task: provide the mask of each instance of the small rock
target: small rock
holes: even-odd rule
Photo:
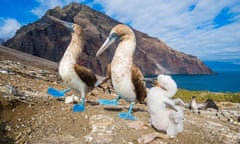
[[[79,97],[74,95],[69,96],[65,97],[65,102],[66,104],[75,103],[73,102],[79,103],[80,101]]]
[[[5,127],[6,132],[7,131],[11,131],[11,126],[7,125]]]

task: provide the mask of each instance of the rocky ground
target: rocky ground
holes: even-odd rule
[[[132,121],[119,119],[117,115],[119,111],[127,111],[126,107],[129,104],[121,100],[122,109],[107,109],[103,106],[95,103],[99,98],[108,98],[110,99],[115,97],[114,93],[109,94],[105,92],[100,88],[94,89],[87,97],[86,111],[82,113],[73,113],[71,110],[72,104],[66,104],[61,100],[54,99],[46,93],[47,89],[51,86],[60,89],[64,89],[56,70],[56,64],[51,62],[40,59],[27,55],[22,56],[22,53],[15,55],[10,54],[8,50],[0,48],[0,143],[29,143],[44,144],[42,143],[56,144],[60,143],[64,144],[74,143],[72,144],[85,143],[125,143],[132,144],[139,143],[142,136],[156,132],[152,127],[146,126],[142,129],[138,129],[127,127]],[[150,143],[156,144],[160,143],[196,144],[204,144],[208,143],[213,144],[240,144],[240,125],[237,119],[240,115],[240,104],[225,102],[223,103],[217,103],[221,110],[221,114],[216,115],[216,111],[212,110],[203,111],[199,114],[193,113],[189,110],[185,109],[184,131],[180,133],[174,138],[157,138]],[[148,114],[144,105],[137,104],[134,114],[139,120],[148,123]],[[66,94],[71,95],[72,91]],[[107,84],[102,86],[107,86]]]

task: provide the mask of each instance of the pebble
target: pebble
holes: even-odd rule
[[[7,131],[11,131],[11,126],[7,125],[5,127],[6,132]]]

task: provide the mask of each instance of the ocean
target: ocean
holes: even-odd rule
[[[214,71],[218,74],[212,75],[172,75],[172,78],[176,81],[178,88],[189,90],[205,91],[218,92],[231,92],[235,93],[236,92],[240,92],[240,70],[236,71]]]

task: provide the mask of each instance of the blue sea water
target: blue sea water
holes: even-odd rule
[[[191,90],[205,90],[215,92],[240,92],[240,71],[218,71],[217,74],[213,75],[174,75],[172,76],[173,78],[176,82],[179,88]]]
[[[172,75],[172,78],[176,81],[178,88],[190,90],[204,90],[214,92],[240,92],[240,70],[236,71],[216,71],[217,74],[213,75]]]

